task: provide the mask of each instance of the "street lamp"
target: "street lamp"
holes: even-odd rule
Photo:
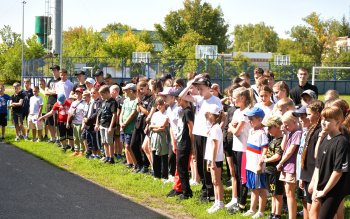
[[[25,67],[24,62],[24,7],[26,3],[26,1],[22,1],[21,3],[23,4],[22,11],[22,70],[21,74],[22,78],[23,79]]]

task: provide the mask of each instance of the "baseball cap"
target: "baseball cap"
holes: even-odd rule
[[[175,88],[173,87],[164,87],[163,91],[157,94],[162,95],[170,95],[170,93],[175,91]]]
[[[308,107],[304,105],[302,106],[293,112],[292,113],[294,117],[301,117],[302,114],[306,114],[306,108]]]
[[[78,71],[74,74],[77,76],[78,75],[85,75],[85,72],[83,71]]]
[[[206,78],[200,78],[192,83],[194,84],[192,85],[204,85],[208,87],[211,87],[212,84],[210,80]]]
[[[65,103],[66,98],[64,94],[59,94],[57,98],[57,102],[62,105]]]
[[[276,126],[280,126],[282,125],[282,121],[280,117],[276,116],[272,116],[270,117],[265,121],[263,121],[263,125],[267,127]]]
[[[54,69],[60,70],[60,66],[58,65],[54,65],[49,68],[51,69],[53,70]]]
[[[315,101],[317,98],[317,97],[316,93],[312,90],[308,89],[309,90],[305,90],[301,95],[301,97],[304,95],[308,95],[314,99]]]
[[[75,92],[78,92],[83,93],[84,91],[85,90],[81,87],[79,87],[75,89]]]
[[[176,97],[178,97],[184,89],[185,88],[180,88],[176,90],[169,93],[169,95]]]
[[[253,107],[253,108],[248,111],[248,112],[243,115],[248,116],[250,116],[248,117],[254,116],[258,117],[263,118],[265,117],[265,113],[264,112],[261,108],[257,107]]]
[[[100,76],[104,75],[103,74],[103,71],[99,70],[97,70],[94,74],[95,77]]]
[[[92,78],[88,78],[84,81],[92,84],[95,84],[95,80]]]
[[[222,110],[220,109],[218,105],[214,104],[210,104],[205,108],[205,112],[208,112],[214,114],[219,115]]]
[[[126,90],[130,89],[131,90],[136,91],[137,89],[136,85],[133,83],[128,83],[126,86],[122,87],[122,90]]]
[[[107,73],[105,77],[103,78],[106,79],[112,78],[111,74]]]

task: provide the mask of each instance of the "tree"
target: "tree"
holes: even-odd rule
[[[277,50],[278,40],[278,34],[274,30],[272,26],[268,26],[263,22],[257,24],[239,25],[235,25],[233,34],[234,38],[234,51],[238,51],[263,52],[274,52]]]
[[[125,24],[119,23],[109,23],[111,24],[107,24],[105,28],[104,26],[101,30],[101,32],[108,32],[106,33],[118,32],[118,34],[121,30],[123,32],[125,31],[132,30],[133,28]]]
[[[336,38],[337,22],[332,19],[326,20],[322,20],[319,14],[313,12],[303,19],[307,25],[301,25],[293,26],[291,30],[290,35],[294,41],[295,41],[300,52],[309,56],[312,57],[312,61],[317,63],[321,63],[324,54],[326,54],[328,49],[333,49],[335,42]]]
[[[345,36],[350,37],[350,25],[345,16],[343,16],[339,23],[337,29],[337,33],[335,34],[339,37],[343,37]]]
[[[228,25],[224,20],[222,11],[220,7],[214,8],[208,3],[204,2],[203,4],[201,0],[185,0],[183,8],[176,11],[172,11],[164,18],[164,27],[159,24],[155,24],[155,27],[159,35],[160,39],[163,43],[165,48],[171,48],[176,45],[183,36],[190,31],[198,33],[201,36],[201,40],[197,43],[208,45],[217,45],[219,52],[225,52],[229,44],[229,41],[227,33],[228,29]]]
[[[5,26],[1,29],[0,30],[0,34],[2,42],[8,47],[13,47],[16,42],[21,41],[20,37],[21,35],[12,31],[12,28],[8,25],[3,25]]]

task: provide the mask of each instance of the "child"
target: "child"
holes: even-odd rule
[[[281,160],[276,167],[281,173],[279,180],[283,181],[286,195],[289,215],[289,218],[296,218],[296,214],[297,206],[295,194],[296,184],[296,158],[298,150],[300,143],[302,132],[299,128],[298,123],[298,119],[293,115],[293,111],[288,111],[282,115],[282,120],[283,125],[281,128],[283,132],[284,136],[281,147],[284,152]]]
[[[104,162],[107,163],[114,164],[114,157],[113,159],[114,151],[114,142],[113,144],[114,129],[116,128],[117,110],[117,103],[115,99],[111,97],[108,85],[103,85],[99,90],[99,92],[103,100],[103,101],[99,117],[97,118],[95,128],[96,131],[100,131],[101,138],[101,142],[104,147],[106,158]]]
[[[26,78],[23,80],[24,84],[24,88],[22,91],[22,92],[24,95],[23,106],[22,104],[23,110],[23,121],[26,119],[28,125],[29,106],[30,99],[33,95],[33,90],[31,87],[31,80],[30,78]],[[29,127],[26,131],[24,126],[22,126],[22,131],[24,135],[24,139],[27,140],[28,140],[29,131]]]
[[[335,100],[339,98],[339,93],[335,90],[328,90],[324,95],[324,101],[325,103]]]
[[[168,148],[169,139],[167,139],[167,135],[168,129],[169,119],[166,115],[166,106],[165,101],[163,97],[157,97],[155,102],[156,106],[159,111],[155,112],[151,118],[151,122],[149,126],[150,132],[150,142],[152,153],[153,166],[154,176],[156,178],[168,179],[168,156],[169,146]]]
[[[69,127],[68,126],[72,126],[73,130],[74,140],[74,151],[73,156],[83,156],[85,147],[84,149],[83,143],[81,137],[81,129],[84,116],[84,110],[86,103],[82,98],[83,90],[83,88],[79,87],[75,89],[74,96],[77,99],[72,103],[68,112],[68,118],[67,128]]]
[[[119,160],[122,158],[122,149],[123,151],[122,145],[120,139],[120,127],[119,118],[124,98],[123,100],[119,95],[120,90],[119,85],[114,84],[110,86],[110,89],[111,97],[115,99],[117,103],[118,110],[117,111],[117,117],[115,133],[114,140],[115,138],[114,145],[114,150],[116,159]],[[111,77],[107,79],[109,80],[112,79]],[[107,84],[107,81],[106,82]]]
[[[279,100],[279,101],[275,106],[277,107],[273,110],[276,112],[276,115],[280,115],[280,116],[284,115],[284,113],[288,111],[292,111],[295,110],[295,105],[292,99],[288,98],[286,98]],[[277,113],[276,111],[277,109]]]
[[[191,154],[194,153],[194,148],[192,148],[194,143],[194,137],[192,133],[194,118],[193,112],[188,101],[177,97],[181,93],[182,89],[170,94],[177,98],[177,105],[183,109],[179,111],[176,128],[178,128],[174,134],[176,139],[176,160],[177,170],[180,180],[182,190],[182,194],[178,195],[180,200],[187,199],[193,196],[192,191],[190,187],[190,182],[188,172],[188,166],[190,159]]]
[[[281,128],[282,122],[280,118],[281,117],[273,116],[267,119],[265,123],[269,133],[273,138],[269,143],[267,151],[266,156],[264,156],[263,162],[266,163],[266,182],[268,189],[272,196],[271,199],[272,200],[271,207],[271,213],[269,217],[271,219],[281,219],[281,216],[283,204],[283,183],[279,179],[280,171],[276,170],[276,166],[282,157],[283,151],[281,148],[282,138],[282,133]]]
[[[333,218],[339,205],[346,194],[344,189],[349,186],[345,184],[345,180],[346,174],[342,174],[348,172],[348,157],[349,143],[347,138],[341,133],[340,128],[344,118],[342,111],[336,107],[326,107],[321,114],[321,123],[323,131],[326,133],[326,137],[322,137],[322,141],[318,149],[318,155],[316,159],[316,167],[313,176],[314,184],[312,198],[313,201],[311,209],[320,202],[322,207],[319,210],[318,218]]]
[[[23,138],[22,132],[23,130],[23,109],[22,107],[24,99],[25,96],[23,92],[21,92],[21,87],[20,83],[16,82],[13,85],[15,92],[11,97],[10,106],[12,109],[12,117],[13,123],[15,126],[16,132],[16,136],[15,141],[19,141],[21,137]]]
[[[314,91],[309,89],[310,90],[305,90],[301,95],[301,105],[306,105],[306,106],[310,104],[312,102],[316,100],[317,100],[317,96],[315,92]]]
[[[12,98],[8,95],[3,92],[5,92],[5,88],[3,84],[0,84],[0,126],[2,127],[1,138],[1,142],[4,142],[5,138],[5,129],[7,125],[7,119],[8,107],[8,103],[11,99]]]
[[[261,102],[257,102],[259,103],[255,104],[255,107],[258,107],[264,111],[264,113],[266,116],[263,121],[266,121],[271,114],[274,108],[274,104],[271,102],[271,98],[273,93],[272,89],[268,86],[264,85],[265,86],[259,87],[259,94]]]
[[[276,82],[273,86],[273,90],[274,96],[278,101],[282,99],[290,97],[289,96],[289,88],[285,81],[278,81],[280,82]]]
[[[29,107],[28,124],[28,129],[32,129],[33,138],[32,139],[33,142],[38,141],[38,142],[42,141],[43,138],[42,133],[43,126],[43,122],[37,120],[39,116],[40,118],[43,106],[43,101],[41,97],[40,95],[39,97],[39,87],[35,86],[33,90],[34,95],[30,98],[29,103]],[[36,139],[36,132],[38,129],[38,139]]]
[[[91,114],[90,108],[93,102],[91,99],[91,93],[87,90],[85,90],[82,95],[82,100],[83,98],[85,105],[84,103],[83,117],[81,129],[81,135],[80,137],[83,142],[81,143],[83,144],[86,151],[85,157],[89,159],[91,159],[95,158],[95,153],[94,155],[92,151],[97,151],[97,147],[96,138],[93,133],[93,131],[94,127],[86,123],[88,118],[89,114]]]
[[[70,148],[74,144],[73,135],[73,131],[72,127],[67,128],[68,111],[71,105],[71,101],[67,100],[64,94],[59,94],[57,98],[57,102],[53,105],[52,110],[47,113],[43,116],[38,118],[39,121],[52,116],[56,113],[58,114],[57,120],[58,124],[58,128],[60,137],[60,142],[62,146],[63,151],[65,151]],[[69,143],[68,145],[67,143],[67,138]]]
[[[244,115],[248,117],[251,127],[252,127],[249,131],[246,154],[246,168],[247,188],[251,190],[251,204],[250,209],[242,216],[251,216],[254,218],[264,217],[264,213],[266,204],[266,176],[265,171],[263,166],[262,157],[266,154],[268,142],[268,138],[264,128],[262,124],[262,121],[265,116],[265,114],[263,110],[255,106]],[[259,199],[259,209],[256,213],[256,206],[258,203]]]
[[[48,96],[46,96],[45,91],[46,87],[46,83],[45,79],[41,78],[39,82],[39,95],[43,100],[42,115],[45,115],[47,108]],[[43,140],[47,141],[48,139],[48,124],[47,126],[46,121],[44,121],[44,136]]]
[[[229,124],[228,132],[233,134],[232,147],[234,159],[235,175],[237,183],[237,187],[231,189],[237,189],[236,193],[238,194],[239,200],[236,202],[240,205],[233,208],[228,211],[233,214],[240,210],[243,211],[245,210],[246,201],[247,197],[246,178],[246,161],[245,157],[246,147],[250,127],[249,118],[243,115],[254,105],[253,99],[252,90],[242,87],[233,90],[232,100],[236,108],[239,108],[234,113],[232,120]]]
[[[125,148],[125,153],[128,167],[132,167],[136,164],[136,160],[130,147],[130,144],[132,136],[133,129],[136,121],[137,111],[136,112],[137,104],[136,93],[137,89],[136,85],[132,83],[130,83],[123,87],[123,88],[126,98],[124,101],[120,115],[120,119],[119,117],[120,123],[120,135],[121,143],[124,144]]]
[[[223,164],[224,157],[223,146],[223,138],[222,131],[220,125],[222,117],[222,112],[220,108],[216,104],[211,104],[206,107],[206,111],[205,116],[207,121],[211,126],[211,127],[208,133],[208,137],[206,143],[206,147],[204,159],[207,161],[207,171],[210,171],[213,185],[214,189],[215,201],[212,207],[206,211],[210,214],[217,212],[219,210],[224,208],[224,193],[223,186],[221,180],[221,175]]]

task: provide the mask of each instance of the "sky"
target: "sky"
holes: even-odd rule
[[[229,24],[229,33],[232,33],[235,25],[242,24],[265,22],[268,26],[273,26],[275,30],[281,38],[288,38],[286,31],[290,30],[292,26],[303,24],[302,18],[314,11],[319,14],[325,19],[333,18],[340,20],[344,14],[349,20],[350,0],[340,0],[335,1],[325,0],[296,0],[292,1],[270,0],[263,1],[259,0],[205,0],[214,7],[220,6],[223,12],[225,21]],[[119,22],[138,29],[154,30],[154,24],[163,22],[165,16],[172,10],[177,10],[182,8],[183,0],[96,0],[63,0],[63,28],[65,31],[69,27],[82,26],[87,27],[91,27],[98,31],[109,23]],[[0,0],[0,29],[5,25],[10,25],[13,31],[20,33],[22,32],[22,0]],[[45,15],[45,0],[26,0],[24,20],[24,37],[27,38],[34,34],[35,26],[35,16],[40,16]]]

